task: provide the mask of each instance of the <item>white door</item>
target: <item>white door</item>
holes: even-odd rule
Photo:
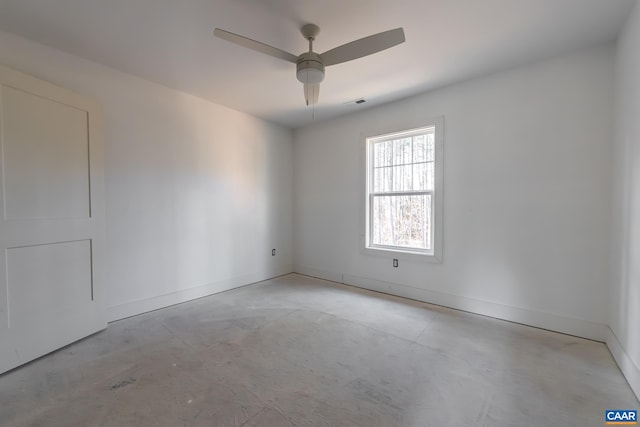
[[[101,111],[94,101],[51,84],[0,66],[0,343],[0,373],[41,356],[106,327],[106,317],[100,294],[103,274],[104,216],[102,133]]]

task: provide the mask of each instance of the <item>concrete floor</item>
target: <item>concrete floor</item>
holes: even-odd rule
[[[604,409],[637,409],[639,405],[604,344],[443,308],[360,290],[298,275],[290,275],[109,324],[108,329],[0,377],[0,424],[4,426],[364,426],[604,426]]]

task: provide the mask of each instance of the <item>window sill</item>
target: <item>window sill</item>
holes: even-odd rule
[[[425,263],[431,263],[438,264],[442,263],[441,255],[435,254],[421,253],[383,248],[376,248],[366,247],[361,250],[361,252],[366,255],[376,256],[389,259],[396,259],[416,262]]]

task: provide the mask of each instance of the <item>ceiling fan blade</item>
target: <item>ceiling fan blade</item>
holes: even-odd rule
[[[405,38],[403,28],[397,28],[395,29],[383,32],[359,39],[332,49],[320,55],[324,61],[325,66],[338,64],[366,56],[389,48],[404,42]]]
[[[215,27],[214,35],[228,41],[258,52],[290,62],[295,63],[297,62],[297,56],[285,51],[268,45],[237,34],[232,33]]]
[[[304,90],[306,105],[312,105],[317,104],[319,96],[319,90],[320,84],[304,84]]]

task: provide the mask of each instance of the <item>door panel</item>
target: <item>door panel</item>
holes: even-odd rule
[[[6,86],[2,90],[2,110],[3,123],[2,136],[4,160],[5,219],[85,218],[90,217],[89,186],[89,165],[88,112]]]
[[[6,249],[8,312],[8,328],[30,328],[37,327],[37,320],[32,313],[46,313],[47,318],[63,319],[77,307],[92,299],[91,257],[90,240],[49,244]]]
[[[0,307],[0,373],[9,370],[106,327],[106,317],[101,298],[103,265],[104,224],[102,133],[101,113],[97,104],[90,99],[10,69],[0,67],[0,190],[2,194],[0,198]]]

